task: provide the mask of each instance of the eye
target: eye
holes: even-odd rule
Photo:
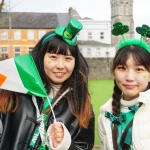
[[[144,71],[144,69],[139,67],[140,68],[135,69],[139,72]]]
[[[71,56],[66,56],[65,60],[66,59],[68,61],[72,60],[74,58]]]
[[[57,55],[52,54],[48,57],[51,59],[56,59],[57,57]]]
[[[118,68],[117,69],[121,70],[125,70],[125,66],[121,65],[120,65],[116,67]]]

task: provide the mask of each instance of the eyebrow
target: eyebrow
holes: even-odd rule
[[[65,56],[73,56],[70,54],[65,54]]]

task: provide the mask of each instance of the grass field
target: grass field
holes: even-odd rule
[[[100,145],[100,141],[98,135],[98,123],[97,119],[98,121],[99,110],[100,106],[104,104],[111,96],[113,91],[113,84],[114,86],[113,80],[90,80],[89,83],[89,88],[91,96],[91,98],[92,102],[95,115],[95,145]]]

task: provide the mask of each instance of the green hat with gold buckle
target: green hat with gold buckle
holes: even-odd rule
[[[64,41],[68,43],[70,45],[71,45],[75,46],[77,43],[77,36],[76,36],[79,31],[83,28],[83,25],[77,20],[73,18],[71,19],[70,20],[67,26],[59,26],[55,29],[55,33],[51,34],[50,34],[46,37],[43,39],[42,44],[42,46],[45,42],[46,41],[50,38],[56,35],[58,35],[62,37]]]
[[[56,34],[60,36],[62,36],[62,37],[68,44],[72,45],[76,45],[77,43],[77,36],[76,36],[78,32],[82,29],[83,25],[77,20],[73,18],[72,18],[68,24],[67,27],[63,26],[58,26],[55,31]]]

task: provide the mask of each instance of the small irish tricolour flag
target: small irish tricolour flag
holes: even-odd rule
[[[19,56],[12,58],[6,60],[0,61],[0,89],[4,89],[8,90],[22,93],[29,94],[42,97],[47,97],[47,93],[46,92],[43,84],[32,57],[30,54],[24,54],[26,55]]]

